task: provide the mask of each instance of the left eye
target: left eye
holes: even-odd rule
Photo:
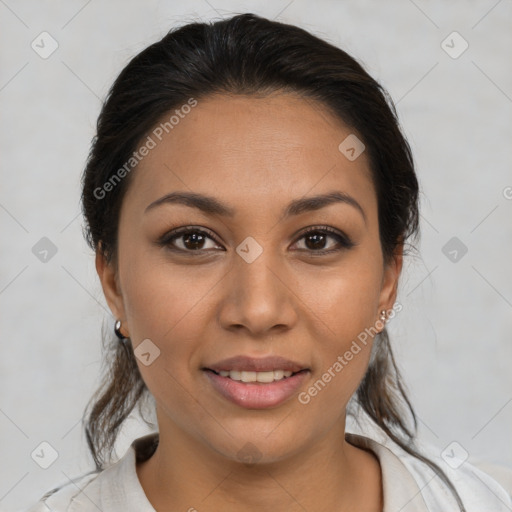
[[[347,249],[353,246],[354,244],[348,237],[336,231],[326,228],[313,228],[302,234],[298,241],[304,240],[305,248],[300,250],[305,250],[320,254],[335,252],[344,248]],[[325,246],[328,239],[333,239],[337,242],[338,248],[334,243],[335,248],[327,249]]]

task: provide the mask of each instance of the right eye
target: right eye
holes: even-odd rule
[[[203,229],[187,227],[171,231],[167,233],[159,239],[159,245],[166,246],[171,250],[186,253],[198,253],[212,250],[212,247],[204,247],[209,240],[218,245],[218,243],[213,235],[209,232]]]

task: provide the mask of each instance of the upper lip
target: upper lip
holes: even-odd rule
[[[279,370],[298,372],[309,368],[299,363],[280,356],[270,356],[262,358],[255,358],[242,355],[238,355],[207,366],[204,369],[212,370],[216,372],[223,371],[252,371],[259,372]]]

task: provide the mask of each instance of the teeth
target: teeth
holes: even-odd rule
[[[265,383],[269,383],[289,377],[292,375],[292,371],[277,370],[264,372],[242,371],[238,371],[232,370],[230,371],[218,371],[219,375],[230,378],[237,381],[241,381],[246,383],[257,382]]]

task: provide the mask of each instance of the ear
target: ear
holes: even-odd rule
[[[400,242],[397,246],[390,260],[384,263],[384,269],[379,304],[379,313],[383,310],[387,311],[393,308],[397,295],[398,283],[403,263],[403,242]]]
[[[95,265],[107,303],[115,318],[120,320],[124,324],[126,319],[124,304],[119,284],[117,269],[114,263],[108,263],[102,251],[98,248],[96,251]]]

